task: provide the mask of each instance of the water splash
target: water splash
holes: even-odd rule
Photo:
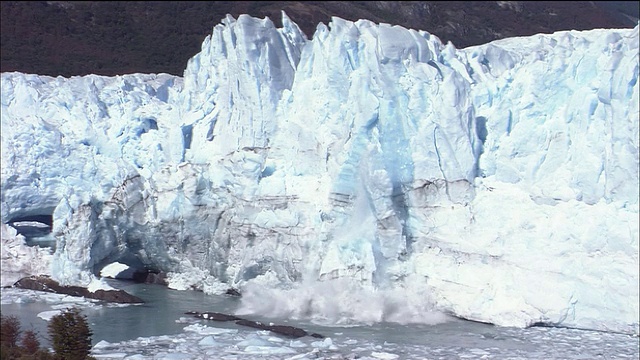
[[[306,320],[326,326],[346,326],[369,325],[382,322],[390,322],[404,324],[418,323],[423,324],[437,324],[449,320],[448,316],[434,309],[426,288],[419,285],[410,285],[406,283],[401,286],[385,289],[379,289],[363,286],[357,279],[341,278],[323,281],[316,280],[303,282],[286,289],[273,287],[257,278],[247,283],[244,288],[240,306],[236,312],[237,315],[258,315],[270,318],[283,318],[295,320]]]

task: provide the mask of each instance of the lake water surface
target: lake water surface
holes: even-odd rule
[[[358,354],[359,358],[420,359],[457,359],[461,358],[494,359],[601,359],[624,358],[638,359],[639,352],[638,337],[626,335],[570,329],[544,328],[521,329],[500,327],[455,319],[436,325],[403,325],[392,323],[343,327],[318,325],[311,321],[261,318],[257,316],[241,316],[250,320],[295,326],[321,334],[331,339],[331,354],[345,358]],[[157,352],[143,349],[149,341],[141,342],[139,338],[150,338],[169,335],[178,336],[185,333],[185,327],[190,323],[198,323],[217,328],[238,330],[225,337],[219,335],[218,341],[228,341],[229,354],[237,354],[238,344],[259,332],[255,329],[237,325],[232,322],[218,322],[198,320],[184,313],[190,311],[227,313],[232,315],[239,305],[239,299],[231,296],[211,296],[195,291],[179,291],[156,285],[137,284],[110,279],[110,285],[124,290],[143,299],[146,303],[141,305],[109,306],[85,302],[79,306],[87,317],[93,332],[93,344],[108,342],[113,348],[138,346],[137,354],[158,358]],[[41,318],[43,313],[68,306],[72,300],[29,300],[24,296],[14,294],[25,290],[3,289],[2,315],[16,315],[21,321],[23,330],[35,329],[46,343],[46,321]],[[306,337],[295,343],[300,347],[322,347],[315,338]],[[271,358],[294,359],[291,354],[278,356],[271,354],[252,358]],[[277,341],[287,344],[288,338],[282,337]],[[135,339],[139,342],[129,342]]]

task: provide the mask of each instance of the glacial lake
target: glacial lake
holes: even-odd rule
[[[350,354],[363,354],[367,351],[375,358],[424,359],[490,358],[495,359],[586,359],[639,358],[638,337],[627,335],[570,329],[548,328],[533,328],[527,329],[509,328],[455,319],[435,325],[402,325],[394,323],[378,323],[373,325],[347,326],[322,326],[309,321],[261,318],[257,316],[243,315],[244,319],[300,327],[310,333],[314,332],[329,337],[334,345],[331,351],[341,358],[349,358]],[[197,322],[216,328],[236,330],[245,334],[254,333],[258,330],[228,322],[201,321],[185,313],[189,311],[227,313],[232,315],[239,305],[239,299],[231,296],[212,296],[196,291],[178,291],[157,285],[139,284],[116,280],[108,280],[111,286],[122,289],[143,299],[146,304],[121,306],[108,306],[91,303],[79,306],[87,317],[93,332],[92,343],[106,342],[113,344],[137,339],[138,353],[145,354],[145,342],[139,339],[166,335],[176,336],[185,332],[184,328],[190,322]],[[2,289],[3,297],[1,309],[3,315],[16,315],[21,322],[23,330],[33,329],[40,335],[42,341],[46,342],[46,321],[37,315],[68,305],[63,302],[22,300],[11,303],[12,292],[25,290]],[[237,348],[238,339],[237,335],[219,341],[229,341],[229,346]],[[265,359],[289,359],[292,355],[277,357],[265,355]],[[312,347],[316,339],[305,337],[308,346]],[[148,352],[149,359],[159,358]],[[263,359],[259,356],[250,358]]]

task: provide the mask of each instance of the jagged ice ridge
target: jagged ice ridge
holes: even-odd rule
[[[172,288],[194,287],[213,294],[231,286],[243,289],[243,311],[294,317],[312,315],[329,322],[362,321],[443,321],[443,313],[506,326],[528,326],[537,323],[639,334],[639,230],[638,29],[572,31],[503,40],[459,50],[426,32],[362,20],[351,22],[334,17],[329,25],[319,24],[311,40],[283,13],[283,28],[276,28],[268,18],[226,17],[203,42],[202,51],[190,60],[182,78],[163,74],[135,74],[112,77],[92,75],[68,78],[2,72],[2,202],[3,244],[23,241],[7,224],[41,215],[51,216],[56,249],[52,257],[42,256],[54,278],[65,284],[89,285],[106,265],[116,262],[168,272]],[[20,257],[6,255],[3,247],[3,265]]]

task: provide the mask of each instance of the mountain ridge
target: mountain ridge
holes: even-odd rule
[[[478,45],[506,37],[523,36],[566,30],[585,30],[597,28],[633,28],[637,23],[637,2],[565,1],[535,2],[503,1],[494,2],[428,1],[304,1],[244,1],[176,2],[140,1],[124,2],[72,1],[2,1],[1,6],[1,39],[0,72],[18,72],[64,77],[92,74],[111,76],[132,73],[165,73],[182,76],[188,60],[199,52],[203,40],[220,21],[228,14],[234,17],[244,14],[260,18],[269,17],[277,27],[281,25],[281,10],[285,12],[311,40],[319,23],[328,24],[333,16],[352,21],[366,19],[378,23],[382,22],[428,32],[439,37],[443,43],[451,42],[458,48]]]

